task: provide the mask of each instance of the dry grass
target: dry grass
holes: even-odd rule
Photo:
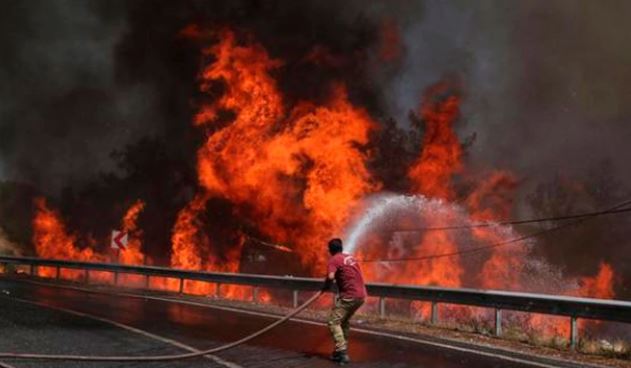
[[[602,339],[598,340],[590,339],[582,339],[579,344],[579,351],[580,351],[586,354],[601,355],[617,359],[623,359],[627,360],[631,358],[631,347],[628,341],[617,339],[612,342]]]

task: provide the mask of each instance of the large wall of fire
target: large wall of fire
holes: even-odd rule
[[[362,199],[381,190],[382,185],[369,169],[370,151],[363,148],[379,125],[366,110],[350,101],[344,83],[331,84],[328,99],[323,103],[308,101],[286,101],[273,74],[284,64],[282,60],[273,58],[262,45],[250,37],[239,37],[230,29],[206,31],[192,25],[182,31],[182,35],[205,44],[201,51],[202,63],[198,80],[200,93],[210,97],[199,105],[193,123],[206,138],[197,151],[198,189],[190,203],[181,209],[172,227],[170,265],[179,268],[218,271],[238,271],[246,234],[237,234],[231,247],[216,251],[213,234],[204,232],[202,215],[210,199],[219,197],[237,205],[255,223],[257,233],[274,242],[290,245],[308,272],[317,275],[326,256],[323,246],[327,239],[343,233],[353,215],[362,210]],[[462,204],[472,220],[499,220],[510,216],[512,201],[511,192],[518,184],[510,172],[492,170],[463,196],[454,189],[454,182],[463,171],[464,161],[462,145],[454,130],[454,124],[460,116],[461,93],[457,81],[443,80],[427,88],[416,110],[425,128],[418,157],[407,169],[408,193]],[[59,216],[40,198],[34,220],[34,243],[38,256],[90,260],[106,260],[106,256],[94,251],[90,244],[77,244],[66,231]],[[397,282],[463,286],[464,271],[459,256],[436,259],[419,266],[413,262],[401,265],[387,277]],[[512,247],[510,251],[503,249],[493,250],[480,265],[477,285],[482,287],[525,289],[511,272],[527,253],[523,248]],[[127,263],[139,263],[145,258],[141,253],[142,232],[135,223],[144,206],[141,197],[127,212],[120,227],[133,233],[130,249],[122,260]],[[408,254],[430,254],[457,250],[458,246],[447,231],[427,233]],[[506,236],[494,230],[476,229],[472,236],[492,244]],[[596,290],[594,281],[585,283],[593,296],[612,297],[611,286]],[[594,280],[611,279],[611,267],[603,262],[600,275]],[[371,280],[379,278],[371,265],[365,265]],[[385,255],[372,245],[361,252],[375,251],[374,257]]]
[[[197,187],[189,203],[180,209],[172,224],[170,242],[170,266],[185,269],[230,272],[238,272],[243,262],[244,247],[250,239],[249,231],[234,230],[227,245],[224,236],[219,247],[216,234],[207,231],[209,202],[218,199],[229,202],[257,236],[271,243],[283,244],[304,273],[319,277],[327,255],[324,246],[329,238],[343,234],[354,218],[366,208],[364,199],[382,191],[385,185],[370,167],[372,151],[366,148],[382,125],[363,107],[353,102],[344,83],[329,83],[327,96],[317,101],[288,99],[279,87],[278,76],[284,61],[274,57],[253,37],[228,28],[207,30],[195,25],[182,29],[181,36],[201,44],[198,86],[200,97],[192,124],[203,139],[197,150]],[[423,130],[416,156],[404,170],[405,194],[453,205],[470,221],[490,221],[506,219],[511,215],[517,179],[510,171],[489,170],[468,181],[468,190],[460,191],[457,184],[466,173],[465,148],[456,134],[454,125],[461,116],[462,93],[459,82],[448,78],[427,87],[414,109]],[[576,278],[561,277],[561,282],[551,290],[541,290],[524,275],[523,266],[531,255],[527,246],[497,247],[486,252],[472,265],[457,251],[463,247],[460,239],[448,231],[431,231],[406,242],[404,256],[411,257],[432,254],[454,254],[447,257],[391,264],[367,263],[362,266],[369,280],[455,287],[470,286],[494,289],[549,291],[561,294],[613,298],[614,269],[603,261],[597,274]],[[60,215],[42,198],[38,198],[33,222],[33,244],[38,257],[114,262],[114,256],[95,240],[87,241],[68,231]],[[129,246],[120,256],[120,261],[127,264],[153,263],[151,257],[143,253],[143,231],[137,220],[147,210],[142,197],[130,206],[119,224],[111,224],[131,234]],[[367,237],[357,251],[359,259],[377,259],[390,257],[390,235],[383,237]],[[482,244],[493,244],[516,236],[516,229],[492,228],[471,228],[467,238]],[[449,224],[449,216],[425,216],[426,225],[444,226]],[[269,265],[269,272],[283,274],[288,271],[277,265]],[[210,292],[210,285],[197,285],[200,293]],[[391,58],[396,51],[384,49],[384,58]],[[535,316],[530,323],[538,323]]]

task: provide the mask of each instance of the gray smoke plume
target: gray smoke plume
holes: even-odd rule
[[[139,86],[132,88],[122,88],[115,83],[115,48],[125,29],[126,20],[120,4],[105,2],[63,0],[59,1],[3,1],[3,11],[0,16],[0,46],[3,52],[0,70],[0,178],[9,178],[33,183],[50,192],[95,174],[102,170],[112,170],[111,152],[147,131],[148,124],[138,124],[147,120],[147,110],[152,109],[152,92]]]
[[[628,47],[631,25],[624,16],[631,11],[631,3],[624,1],[582,2],[556,0],[522,2],[488,1],[480,2],[458,1],[425,1],[421,13],[407,12],[401,23],[405,52],[401,68],[395,77],[385,83],[389,112],[403,123],[407,109],[418,109],[420,91],[443,73],[454,73],[462,77],[467,91],[463,109],[464,125],[460,127],[462,137],[477,132],[477,140],[470,152],[475,163],[482,166],[506,168],[527,179],[540,180],[559,173],[570,175],[589,171],[607,159],[628,189],[631,184],[631,171],[625,170],[626,158],[631,156],[631,124],[628,120],[631,115],[631,70],[628,66],[631,59],[631,51]]]

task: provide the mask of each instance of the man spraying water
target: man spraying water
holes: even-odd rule
[[[329,289],[334,280],[336,282],[339,293],[336,298],[334,306],[330,312],[328,319],[328,325],[332,335],[335,345],[335,349],[332,355],[332,359],[342,364],[350,363],[350,359],[347,352],[348,346],[348,335],[350,327],[350,319],[361,305],[364,303],[367,294],[361,270],[358,263],[353,256],[343,253],[343,244],[341,239],[336,238],[329,241],[328,245],[328,249],[331,256],[328,262],[325,290]]]

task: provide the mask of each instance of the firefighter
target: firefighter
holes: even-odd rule
[[[325,283],[325,290],[330,290],[334,281],[337,286],[338,294],[335,299],[335,305],[331,310],[328,317],[327,323],[332,335],[335,346],[331,359],[343,365],[351,362],[347,352],[348,344],[349,323],[351,318],[357,310],[364,302],[367,294],[361,270],[357,261],[354,257],[343,252],[343,244],[341,239],[336,238],[329,241],[328,245],[328,249],[330,256],[327,268],[327,275]]]

